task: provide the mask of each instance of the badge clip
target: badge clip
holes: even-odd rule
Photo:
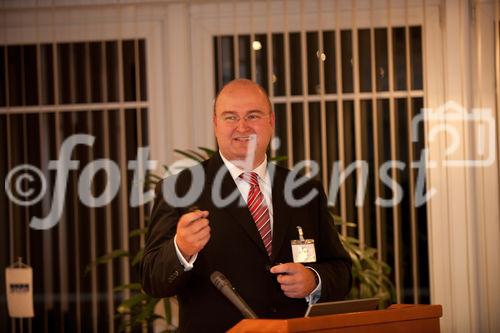
[[[299,236],[299,240],[291,240],[291,245],[293,257],[293,261],[296,263],[307,263],[316,262],[316,255],[315,250],[314,239],[304,239],[303,229],[299,226],[297,226]]]

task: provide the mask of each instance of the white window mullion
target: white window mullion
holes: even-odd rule
[[[125,112],[129,112],[122,103],[124,102],[124,88],[123,65],[123,39],[117,42],[118,64],[118,93],[120,106],[119,111],[119,165],[121,182],[120,183],[120,191],[118,192],[121,211],[120,216],[121,214],[121,249],[128,251],[129,249],[129,216],[127,190],[127,172],[126,149],[126,137],[125,133],[126,129],[125,116]],[[129,259],[125,257],[121,259],[122,273],[121,281],[124,285],[130,283],[129,270]],[[130,297],[130,290],[126,289],[123,291],[123,295],[126,299]]]
[[[112,318],[114,312],[113,291],[112,293],[113,285],[113,280],[114,270],[112,261],[111,262],[106,263],[106,303],[107,317]],[[106,42],[102,41],[101,44],[101,61],[103,67],[101,73],[102,86],[101,90],[103,103],[106,104],[108,100],[108,91],[107,84],[108,80],[107,69],[107,61]],[[112,214],[110,205],[105,205],[105,212],[106,244],[105,242],[106,253],[111,253],[113,249],[112,238],[113,231],[112,230]],[[110,142],[108,134],[103,136],[103,158],[110,159]],[[102,115],[102,120],[103,128],[105,129],[109,128],[109,112],[103,110]],[[108,320],[108,328],[111,332],[114,328],[114,320]],[[108,191],[105,192],[106,198],[106,202],[110,202]]]
[[[397,184],[397,176],[398,170],[396,167],[395,162],[397,159],[397,151],[396,146],[397,142],[396,133],[396,123],[394,91],[394,80],[393,51],[391,5],[389,0],[387,0],[387,29],[388,51],[389,92],[390,92],[389,106],[390,118],[390,131],[391,153],[392,167],[391,171],[392,185],[394,189]],[[396,204],[395,198],[394,196],[393,209],[393,227],[394,249],[394,262],[395,276],[396,294],[397,304],[402,302],[401,294],[400,247],[399,237],[400,221],[399,217],[400,213],[400,204]]]
[[[285,0],[284,3],[284,35],[284,45],[285,67],[285,92],[286,100],[287,130],[287,134],[288,168],[292,168],[294,161],[293,149],[292,128],[292,114],[290,98],[291,94],[290,62],[289,37],[288,14],[288,0]]]
[[[310,129],[309,110],[308,87],[308,73],[307,62],[306,39],[306,34],[304,26],[304,0],[300,0],[300,43],[301,65],[303,104],[302,112],[303,118],[304,148],[304,152],[305,160],[311,160],[310,145]],[[306,165],[306,174],[310,173],[310,167]],[[299,161],[294,161],[295,164]]]
[[[249,39],[250,46],[249,44],[250,52],[250,71],[251,75],[250,77],[252,81],[256,81],[257,78],[256,73],[256,51],[253,47],[253,42],[257,39],[255,39],[254,14],[254,1],[252,0],[250,3],[250,41]]]
[[[417,223],[415,199],[415,174],[414,169],[410,164],[414,157],[412,123],[412,119],[413,101],[409,93],[412,89],[411,85],[412,71],[411,73],[410,40],[410,31],[408,13],[408,4],[405,0],[405,39],[406,79],[406,90],[408,95],[406,99],[407,103],[406,107],[407,115],[407,122],[408,134],[407,132],[408,160],[406,166],[409,172],[409,182],[410,186],[407,195],[409,196],[410,208],[410,221],[401,221],[401,223],[406,223],[410,222],[411,238],[412,275],[414,303],[418,303],[420,291],[419,287],[418,258],[419,260],[417,245]]]
[[[352,66],[353,68],[353,85],[355,98],[354,101],[355,148],[355,162],[358,166],[356,169],[356,200],[360,192],[358,190],[363,181],[363,171],[357,163],[363,160],[362,151],[361,113],[360,100],[359,94],[360,90],[359,68],[358,35],[357,12],[358,12],[357,1],[353,0],[351,3],[351,9],[352,25],[351,29],[352,33],[352,46],[353,62]],[[363,205],[356,207],[358,213],[357,215],[358,235],[360,248],[364,249],[365,243],[364,208],[365,203],[363,199]]]
[[[326,104],[325,97],[324,62],[324,54],[323,25],[322,4],[322,0],[317,0],[318,12],[318,55],[320,95],[320,112],[321,126],[320,130],[321,136],[321,143],[322,151],[321,149],[322,163],[321,167],[322,173],[323,185],[326,190],[328,190],[328,167],[329,169],[328,160],[327,148],[328,142],[327,143],[326,122]],[[336,142],[330,144],[337,144]]]
[[[237,1],[232,1],[233,23],[232,40],[233,38],[233,58],[234,68],[235,78],[240,78],[239,47],[239,41],[238,28],[237,21],[238,23]]]
[[[374,17],[373,0],[370,0],[370,50],[371,72],[371,81],[372,91],[371,95],[372,111],[372,123],[374,155],[374,163],[373,168],[374,180],[375,198],[380,198],[381,196],[380,182],[378,177],[379,175],[378,171],[380,163],[380,159],[378,127],[379,122],[378,103],[376,94],[377,88],[376,77],[377,79],[377,72],[375,50],[375,36]],[[376,240],[377,258],[382,261],[382,226],[381,209],[380,205],[376,204],[374,206],[375,210],[376,224]]]
[[[342,78],[341,55],[342,50],[341,47],[341,33],[339,19],[340,21],[339,4],[340,0],[336,0],[335,5],[335,30],[334,28],[336,49],[335,59],[337,90],[337,107],[339,151],[338,155],[338,159],[340,170],[345,170],[346,166],[344,163],[345,157],[344,127],[343,112],[343,82]],[[347,235],[347,209],[346,186],[344,182],[340,188],[341,195],[340,198],[341,212],[342,222],[341,231],[344,236]]]

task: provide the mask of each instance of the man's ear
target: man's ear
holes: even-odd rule
[[[216,116],[215,112],[214,111],[212,115],[212,119],[213,127],[215,128],[217,127]]]

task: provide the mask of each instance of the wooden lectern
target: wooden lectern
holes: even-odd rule
[[[340,314],[303,318],[298,318],[278,320],[274,319],[244,319],[227,332],[235,333],[294,332],[319,332],[323,333],[330,332],[346,333],[363,332],[375,333],[398,332],[411,333],[415,332],[438,333],[440,330],[439,319],[442,315],[442,305],[423,305],[395,304],[384,310],[380,310]]]

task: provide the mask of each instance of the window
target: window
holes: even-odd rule
[[[32,205],[23,206],[13,202],[3,190],[0,195],[0,232],[2,236],[0,261],[4,267],[19,257],[33,266],[34,272],[41,272],[34,280],[36,317],[30,322],[34,331],[59,331],[63,327],[69,331],[114,331],[113,315],[121,296],[111,291],[114,286],[138,279],[136,270],[128,268],[128,260],[94,267],[86,274],[86,267],[98,257],[117,249],[137,249],[144,240],[142,236],[129,239],[129,231],[143,227],[145,216],[144,206],[131,207],[129,201],[134,175],[126,163],[136,159],[137,147],[148,146],[148,91],[146,83],[146,41],[142,39],[127,39],[43,44],[9,45],[0,47],[0,73],[2,85],[0,95],[0,175],[3,180],[17,166],[28,164],[41,170],[47,182],[46,196]],[[57,224],[49,230],[35,230],[28,226],[32,217],[45,217],[51,212],[57,172],[49,167],[50,161],[59,159],[62,144],[74,134],[87,134],[96,138],[92,145],[76,145],[71,157],[79,162],[79,167],[69,172],[67,184],[63,197],[63,213]],[[120,175],[118,192],[108,204],[93,208],[86,205],[79,198],[79,184],[84,168],[99,159],[111,160],[118,168]],[[104,170],[98,170],[91,184],[91,191],[96,198],[104,192],[108,176]],[[23,191],[31,190],[40,194],[42,184],[38,177],[34,183],[25,178],[21,182]],[[3,321],[0,330],[9,332],[9,321]],[[0,317],[7,318],[6,308],[2,307]]]
[[[214,85],[217,91],[226,83],[236,77],[255,79],[268,91],[276,114],[276,136],[281,144],[270,154],[287,156],[288,160],[280,163],[290,168],[302,160],[312,160],[318,163],[320,172],[315,176],[323,183],[327,194],[333,183],[338,183],[338,178],[332,178],[335,167],[341,172],[358,161],[366,161],[366,185],[360,205],[356,204],[359,187],[363,185],[365,177],[360,167],[346,179],[332,205],[334,212],[345,220],[356,223],[356,228],[342,228],[342,233],[358,236],[363,244],[377,248],[380,257],[393,266],[392,278],[397,288],[397,301],[405,303],[430,303],[429,283],[426,205],[415,206],[415,191],[419,175],[412,163],[420,161],[424,140],[423,127],[419,127],[418,141],[412,142],[412,119],[423,108],[422,29],[420,25],[349,29],[293,30],[287,32],[247,33],[217,35],[213,37],[214,57]],[[403,188],[402,200],[386,207],[376,204],[377,197],[388,200],[394,196],[391,183],[382,181],[383,170]],[[391,161],[400,161],[402,166],[397,168]]]

